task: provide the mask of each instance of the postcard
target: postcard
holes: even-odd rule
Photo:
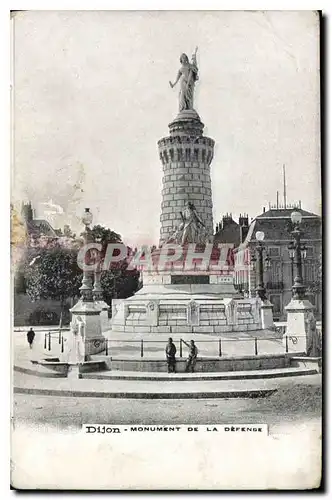
[[[11,12],[12,58],[12,169],[11,198],[12,346],[11,485],[16,490],[312,490],[320,487],[322,479],[322,245],[320,94],[320,13],[316,11],[97,11],[28,10]]]

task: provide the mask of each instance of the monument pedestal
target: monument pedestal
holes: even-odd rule
[[[83,340],[84,346],[84,358],[90,355],[99,353],[105,350],[105,337],[102,335],[100,315],[101,311],[100,307],[93,301],[83,301],[81,298],[70,311],[72,314],[73,325],[78,324],[80,334]]]
[[[223,276],[207,272],[194,275],[186,273],[166,271],[162,272],[149,272],[143,273],[143,288],[132,297],[125,299],[112,300],[112,331],[121,332],[146,333],[196,333],[219,334],[227,332],[244,332],[262,329],[259,300],[255,298],[243,298],[238,295],[234,287],[232,276]]]
[[[286,335],[293,338],[293,342],[296,346],[297,351],[304,352],[310,356],[316,356],[316,323],[313,312],[314,306],[307,300],[292,299],[285,309],[287,312],[287,323],[285,336]]]

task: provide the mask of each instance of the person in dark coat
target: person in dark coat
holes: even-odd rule
[[[197,359],[198,350],[194,342],[194,340],[191,340],[189,345],[184,341],[183,341],[189,348],[189,352],[186,365],[186,372],[187,372],[191,371],[193,374]]]
[[[32,345],[35,337],[35,333],[32,328],[32,326],[29,331],[27,333],[27,338],[29,345],[30,349],[32,349]]]
[[[176,352],[176,348],[173,342],[172,338],[169,338],[168,343],[167,342],[165,353],[166,351],[166,357],[168,369],[168,373],[175,373],[176,357],[175,359]]]

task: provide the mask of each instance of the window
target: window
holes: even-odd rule
[[[271,257],[280,257],[280,247],[274,246],[270,246],[268,250],[270,258]]]
[[[313,264],[305,262],[303,268],[304,280],[308,283],[315,281],[316,276],[315,267]]]
[[[314,255],[314,248],[312,246],[308,246],[307,248],[306,246],[306,258],[312,258]]]
[[[270,273],[271,281],[274,282],[280,282],[282,281],[282,277],[281,266],[279,262],[272,262],[271,264]]]
[[[281,314],[282,310],[281,295],[279,294],[277,295],[270,295],[269,299],[272,304],[273,308],[273,315],[276,316]]]

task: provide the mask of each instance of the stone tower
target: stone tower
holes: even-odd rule
[[[181,111],[173,122],[169,124],[170,133],[168,137],[163,138],[158,141],[159,156],[163,166],[163,181],[161,212],[160,246],[166,242],[178,228],[181,222],[181,212],[188,201],[194,204],[198,214],[205,225],[208,241],[212,243],[213,235],[212,199],[210,168],[214,151],[214,140],[203,135],[204,125],[194,109]]]

